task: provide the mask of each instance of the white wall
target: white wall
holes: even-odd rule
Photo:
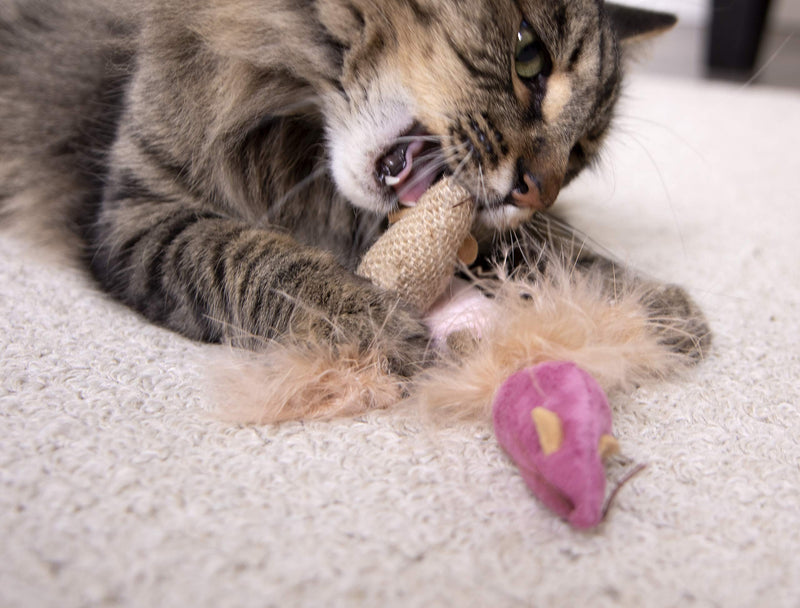
[[[800,29],[800,0],[772,0],[773,4],[771,11],[770,21],[771,26],[779,30],[796,30]]]

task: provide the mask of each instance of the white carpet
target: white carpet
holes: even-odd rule
[[[615,141],[599,171],[568,189],[560,202],[598,242],[649,273],[686,285],[706,309],[716,335],[715,352],[689,378],[614,397],[615,429],[627,457],[650,466],[622,489],[606,523],[593,533],[577,533],[539,506],[485,428],[466,428],[431,434],[409,412],[380,412],[352,421],[232,429],[212,419],[202,385],[202,357],[210,349],[151,326],[99,293],[82,273],[33,254],[21,239],[0,237],[0,606],[143,606],[797,606],[800,601],[800,372],[800,94],[640,78],[631,85]]]

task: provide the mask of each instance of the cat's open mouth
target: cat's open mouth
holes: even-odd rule
[[[397,138],[395,142],[376,163],[376,174],[379,181],[387,187],[393,189],[402,204],[415,204],[425,191],[443,175],[445,165],[437,138],[429,134],[419,123],[415,123],[406,133]]]

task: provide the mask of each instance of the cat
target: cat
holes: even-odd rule
[[[428,335],[418,313],[390,294],[353,274],[360,257],[386,227],[385,217],[400,201],[413,202],[441,175],[451,175],[475,195],[482,261],[528,264],[549,248],[560,249],[537,229],[562,187],[596,159],[611,124],[622,81],[623,57],[632,41],[672,27],[674,16],[589,0],[181,0],[137,1],[61,0],[0,0],[0,210],[6,217],[28,212],[68,226],[80,239],[89,269],[104,290],[152,321],[202,341],[296,339],[383,349],[388,370],[399,375],[412,375],[426,359]],[[662,331],[671,348],[699,357],[707,348],[711,334],[697,307],[681,288],[653,286],[646,301],[654,320],[675,319],[681,328]],[[616,281],[627,273],[601,257],[575,255],[580,266],[604,267]],[[514,241],[517,250],[500,252],[497,243]],[[499,234],[525,235],[512,239],[495,238]]]

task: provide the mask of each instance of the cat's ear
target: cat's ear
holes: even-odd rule
[[[677,18],[673,14],[642,9],[611,3],[605,3],[605,9],[620,42],[624,44],[647,39],[671,29],[677,22]]]

